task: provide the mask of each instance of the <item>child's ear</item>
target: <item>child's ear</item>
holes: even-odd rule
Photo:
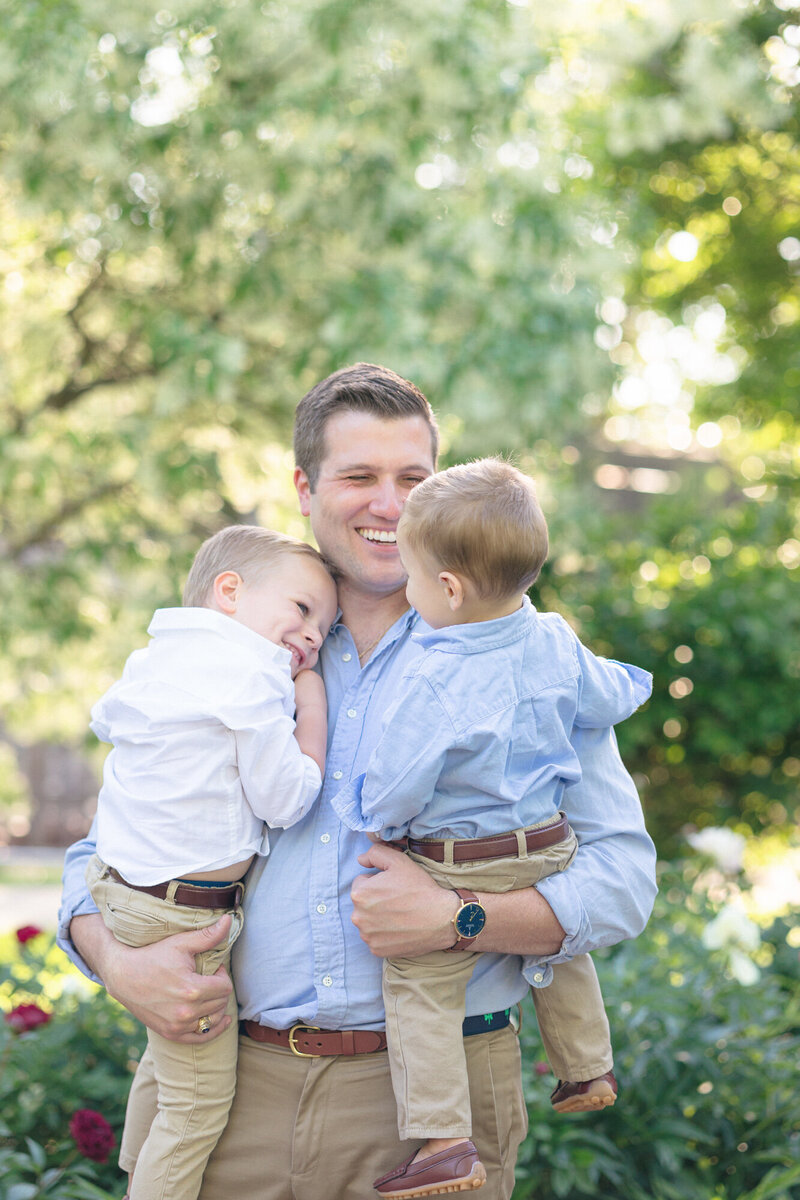
[[[462,580],[456,575],[448,571],[441,571],[438,576],[438,580],[443,589],[446,599],[451,611],[455,612],[460,608],[464,601],[464,586]]]
[[[226,571],[219,574],[214,580],[212,587],[212,597],[216,608],[227,615],[232,615],[236,612],[242,584],[242,577],[236,571]]]

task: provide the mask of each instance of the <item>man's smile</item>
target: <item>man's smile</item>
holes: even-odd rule
[[[355,530],[360,536],[369,541],[396,545],[396,532],[393,530],[385,530],[360,527]]]

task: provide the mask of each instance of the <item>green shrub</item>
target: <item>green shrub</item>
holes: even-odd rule
[[[41,1196],[53,1200],[89,1200],[120,1196],[124,1190],[116,1156],[130,1081],[144,1043],[143,1027],[102,991],[76,973],[48,935],[40,934],[21,946],[13,934],[0,940],[0,1003],[6,1019],[0,1020],[0,1200],[32,1200]],[[97,1110],[109,1123],[118,1143],[104,1164],[82,1156],[69,1131],[70,1121],[79,1109]],[[51,1018],[26,1032],[17,1032],[8,1019],[19,1006],[36,1006],[22,1011],[23,1023],[40,1010]]]
[[[759,981],[748,988],[728,974],[725,950],[708,951],[700,937],[716,910],[702,893],[691,888],[699,871],[694,862],[681,874],[672,868],[663,875],[655,913],[646,932],[636,941],[594,955],[611,1023],[620,1093],[616,1106],[596,1114],[558,1115],[549,1107],[550,1080],[537,1077],[529,1067],[542,1056],[533,1014],[523,1027],[531,1132],[520,1153],[514,1200],[609,1196],[627,1200],[795,1200],[800,1196],[800,1089],[797,1082],[800,1045],[800,975],[797,950],[787,944],[788,925],[779,920],[766,932],[755,956],[762,972]]]

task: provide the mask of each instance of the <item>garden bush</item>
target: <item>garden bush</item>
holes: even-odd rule
[[[781,918],[760,934],[752,952],[752,984],[744,985],[737,976],[743,953],[734,921],[721,948],[711,950],[702,942],[721,906],[706,895],[701,868],[694,862],[680,870],[672,866],[662,872],[659,897],[649,927],[639,939],[594,955],[611,1023],[620,1093],[616,1106],[596,1114],[556,1115],[549,1105],[550,1078],[537,1076],[533,1065],[542,1055],[534,1018],[522,1022],[530,1132],[520,1154],[514,1200],[610,1196],[624,1200],[798,1200],[800,1196],[800,973],[796,930]],[[742,914],[738,928],[748,929]]]
[[[144,1031],[137,1021],[101,990],[76,973],[50,936],[26,927],[0,941],[0,1002],[6,1019],[0,1020],[0,1200],[93,1200],[121,1196],[124,1190],[116,1158],[130,1080],[144,1044]],[[100,1121],[75,1115],[87,1111],[99,1114]]]
[[[520,1151],[514,1200],[570,1200],[601,1196],[627,1200],[800,1200],[800,1089],[797,1084],[800,1043],[800,929],[783,918],[760,930],[737,904],[744,897],[733,877],[708,868],[700,858],[663,868],[655,914],[642,938],[595,954],[611,1022],[620,1092],[617,1106],[599,1113],[574,1116],[555,1115],[548,1102],[553,1080],[546,1074],[531,1004],[526,1001],[522,1036],[531,1133]],[[75,1120],[76,1111],[90,1110],[106,1120],[118,1147],[128,1086],[144,1042],[142,1028],[121,1007],[76,973],[48,936],[23,928],[0,943],[0,1158],[0,1200],[117,1200],[123,1190],[113,1147],[104,1163],[86,1155],[107,1151],[107,1131]]]

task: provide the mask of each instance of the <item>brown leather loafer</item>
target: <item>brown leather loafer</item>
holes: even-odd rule
[[[613,1072],[609,1071],[601,1077],[581,1082],[559,1081],[550,1098],[553,1108],[560,1112],[572,1113],[598,1110],[613,1105],[617,1096],[618,1085]]]
[[[404,1200],[436,1194],[470,1190],[481,1187],[486,1182],[486,1171],[479,1159],[476,1148],[470,1140],[467,1140],[414,1163],[414,1153],[398,1167],[376,1180],[373,1185],[381,1196],[390,1197],[394,1200]]]

